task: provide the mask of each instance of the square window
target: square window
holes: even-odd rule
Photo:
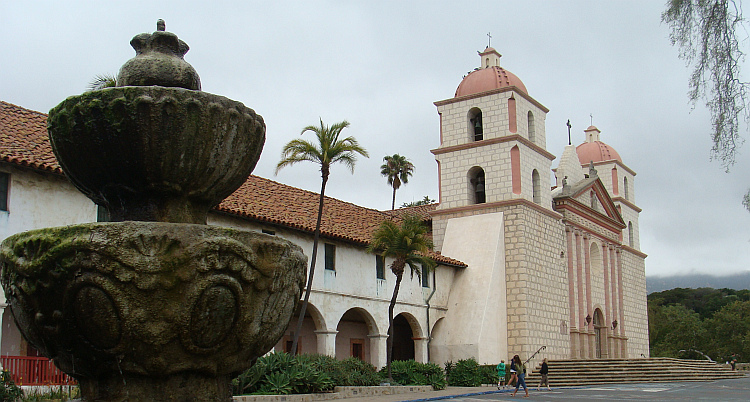
[[[385,279],[385,264],[384,257],[381,255],[376,255],[376,275],[377,279]]]
[[[335,252],[336,250],[335,245],[326,243],[324,248],[325,260],[325,269],[335,271]]]

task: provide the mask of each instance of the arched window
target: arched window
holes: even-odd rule
[[[483,140],[483,132],[482,113],[479,108],[472,108],[469,112],[469,132],[473,141],[479,141]]]
[[[527,116],[528,122],[528,137],[531,142],[536,142],[535,133],[535,128],[533,112],[529,111]]]
[[[632,222],[629,222],[628,225],[629,246],[632,247],[634,247],[634,231]]]
[[[486,202],[485,184],[485,174],[483,169],[479,167],[473,167],[469,172],[469,179],[472,198],[473,204],[480,204]]]
[[[541,191],[540,176],[537,170],[535,168],[532,172],[532,178],[533,200],[534,203],[541,204]]]
[[[629,194],[628,181],[627,177],[624,177],[624,181],[623,185],[624,189],[624,196],[627,201],[629,198]]]

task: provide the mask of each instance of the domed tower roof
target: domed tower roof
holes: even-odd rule
[[[468,74],[459,85],[455,93],[455,97],[459,97],[483,92],[506,87],[514,86],[524,93],[528,94],[526,87],[520,79],[512,73],[499,66],[499,60],[501,56],[494,48],[488,47],[484,51],[479,53],[482,60],[481,67]]]
[[[600,141],[600,131],[594,126],[590,126],[584,131],[586,134],[586,141],[582,144],[576,147],[576,151],[578,155],[579,160],[582,165],[587,164],[593,161],[595,163],[605,161],[617,160],[622,163],[622,160],[620,156],[614,148]]]

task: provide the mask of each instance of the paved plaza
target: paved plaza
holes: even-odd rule
[[[530,397],[524,399],[522,390],[512,399],[508,390],[499,391],[486,388],[461,388],[436,391],[435,395],[428,393],[393,395],[376,397],[354,398],[350,401],[363,402],[430,401],[443,400],[461,402],[469,402],[511,400],[578,401],[629,401],[634,400],[669,401],[750,401],[750,377],[743,378],[701,382],[654,383],[632,384],[619,384],[579,387],[552,388],[552,391],[536,391],[535,387],[529,389]]]

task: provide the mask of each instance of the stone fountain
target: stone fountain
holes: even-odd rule
[[[259,158],[265,138],[265,125],[261,117],[238,101],[200,91],[199,75],[183,58],[189,47],[174,34],[166,31],[161,19],[154,34],[139,34],[130,41],[137,55],[121,67],[117,86],[70,97],[49,112],[48,129],[54,153],[68,178],[80,191],[109,212],[112,222],[83,224],[30,231],[11,236],[0,245],[1,278],[6,297],[19,329],[31,344],[79,382],[83,401],[231,401],[230,379],[275,345],[288,325],[304,285],[306,258],[298,246],[276,237],[255,232],[206,225],[207,212],[245,182]]]

